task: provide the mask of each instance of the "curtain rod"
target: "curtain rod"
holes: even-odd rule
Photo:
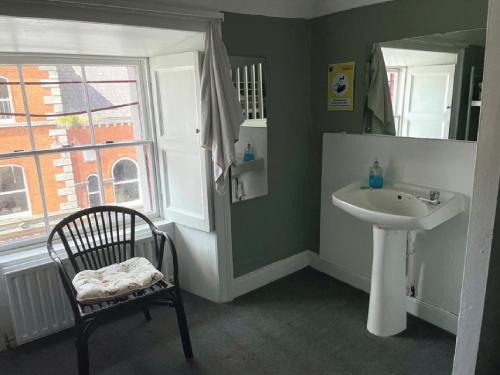
[[[114,10],[123,12],[148,14],[153,15],[200,19],[211,20],[223,20],[224,16],[222,12],[189,8],[172,7],[168,6],[161,9],[156,9],[126,5],[112,4],[104,4],[96,2],[88,1],[62,0],[16,0],[16,4],[20,3],[42,5],[61,6],[71,8],[75,7],[83,8],[109,10]]]

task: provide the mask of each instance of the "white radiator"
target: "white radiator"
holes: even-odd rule
[[[19,345],[54,333],[70,327],[74,325],[73,313],[61,282],[60,277],[54,264],[50,262],[33,266],[21,267],[17,266],[4,269],[4,279],[10,307],[10,311],[15,338],[15,342]],[[154,262],[155,258],[154,245],[150,238],[136,242],[136,256],[142,256]],[[165,265],[170,263],[170,257],[166,248],[165,255]],[[172,268],[164,266],[163,270]]]

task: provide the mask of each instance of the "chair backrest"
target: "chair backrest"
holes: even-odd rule
[[[124,261],[135,256],[135,225],[137,216],[146,221],[147,225],[152,223],[142,214],[129,208],[116,206],[100,206],[82,210],[71,215],[64,219],[55,226],[49,236],[49,243],[52,243],[55,234],[57,233],[60,238],[75,272],[79,272],[83,269],[96,269]]]

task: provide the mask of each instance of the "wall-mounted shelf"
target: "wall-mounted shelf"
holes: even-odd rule
[[[231,172],[231,177],[234,178],[238,178],[241,174],[246,172],[253,171],[263,170],[265,166],[264,162],[264,158],[260,157],[250,161],[244,161],[240,160],[235,163],[232,167]]]

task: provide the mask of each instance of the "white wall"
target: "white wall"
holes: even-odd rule
[[[460,316],[457,336],[453,375],[471,375],[475,373],[477,354],[479,345],[490,259],[492,249],[493,229],[495,225],[495,217],[498,213],[498,203],[500,167],[500,130],[499,126],[500,110],[499,102],[500,72],[500,8],[500,0],[490,0],[489,5],[484,77],[483,100],[481,110],[481,123],[478,139],[478,152],[471,215],[471,224],[469,230],[469,238],[466,255],[466,263],[460,311]],[[487,326],[483,328],[498,331],[498,320],[495,326]],[[496,346],[491,346],[490,350],[497,350]],[[482,360],[488,359],[488,354]],[[492,369],[491,373],[498,372]]]
[[[179,224],[174,224],[175,230],[174,229],[173,240],[177,251],[179,266],[179,281],[181,288],[199,296],[215,302],[220,302],[219,283],[218,254],[217,243],[217,234],[214,232],[205,232],[187,227]]]
[[[472,190],[476,150],[475,143],[459,141],[404,138],[368,135],[325,134],[323,138],[320,257],[333,264],[353,280],[356,287],[368,290],[372,260],[372,230],[371,226],[352,217],[331,204],[331,193],[352,182],[368,178],[368,169],[376,156],[384,168],[387,182],[396,180],[464,194],[470,202]],[[460,296],[466,246],[469,210],[430,231],[422,232],[417,235],[415,247],[416,287],[416,298],[430,305],[457,315],[459,310]]]

